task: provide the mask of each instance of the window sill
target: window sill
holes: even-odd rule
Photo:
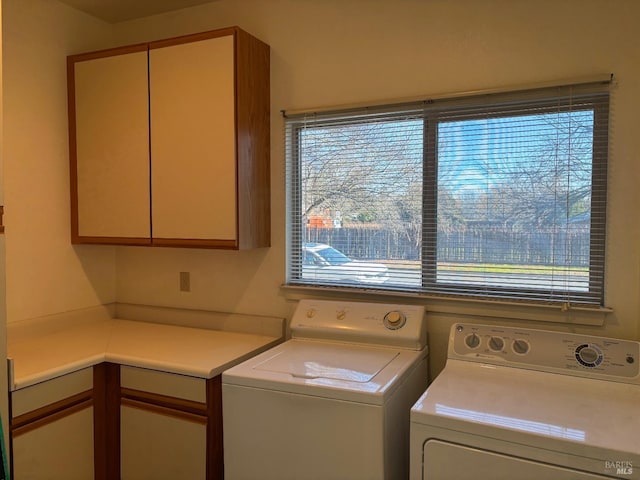
[[[529,303],[503,302],[495,301],[436,297],[412,293],[402,293],[383,290],[331,287],[319,287],[283,284],[280,289],[287,300],[299,300],[303,298],[336,299],[363,301],[379,301],[393,303],[419,304],[424,305],[428,313],[442,313],[466,316],[489,318],[499,318],[576,325],[602,326],[608,314],[613,312],[612,308],[603,307],[597,308],[575,307],[564,309],[557,305],[549,305]]]

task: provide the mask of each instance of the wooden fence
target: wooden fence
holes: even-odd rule
[[[534,231],[524,232],[508,227],[468,227],[452,231],[438,231],[437,242],[437,257],[439,262],[539,265],[549,264],[579,266],[589,267],[590,251],[589,226],[579,225],[566,229],[538,229]],[[303,233],[305,241],[329,244],[352,258],[360,260],[397,260],[416,261],[420,259],[420,246],[406,234],[391,229],[373,228],[342,227],[344,228],[306,228]]]

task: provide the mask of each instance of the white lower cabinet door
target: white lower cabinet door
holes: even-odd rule
[[[206,479],[206,427],[205,423],[153,411],[122,405],[121,410],[121,480],[147,480]]]
[[[93,408],[89,407],[13,437],[13,460],[14,480],[85,480],[94,478]]]

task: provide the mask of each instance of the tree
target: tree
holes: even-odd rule
[[[406,198],[406,193],[415,184],[422,185],[422,122],[414,119],[407,120],[381,121],[369,123],[311,127],[300,131],[300,173],[302,189],[301,213],[304,218],[327,208],[340,211],[345,218],[374,218],[378,221],[385,222],[397,216],[398,199]]]
[[[593,130],[593,112],[588,109],[562,112],[544,113],[446,123],[439,138],[439,189],[446,187],[464,204],[463,211],[474,213],[465,220],[491,219],[496,223],[511,225],[549,226],[565,223],[572,212],[586,213],[590,201],[591,189]],[[439,202],[448,200],[446,195],[439,195]]]

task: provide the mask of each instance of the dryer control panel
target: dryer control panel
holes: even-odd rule
[[[457,359],[558,373],[630,383],[640,384],[640,342],[545,330],[458,323],[453,326],[450,335],[448,357]]]
[[[290,326],[293,338],[305,338],[331,340],[354,343],[374,344],[421,350],[426,347],[426,339],[425,310],[423,306],[360,302],[352,302],[303,299],[299,303],[293,315]]]

